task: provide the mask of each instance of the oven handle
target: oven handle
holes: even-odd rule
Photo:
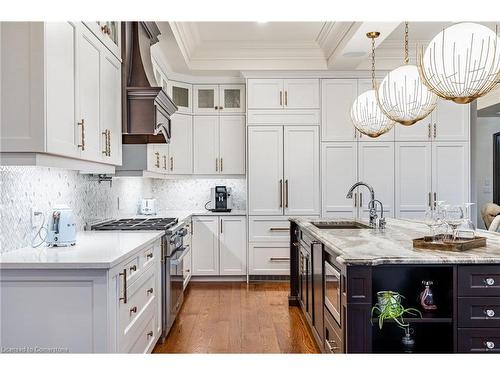
[[[183,248],[182,253],[179,258],[176,259],[171,261],[171,265],[175,265],[174,266],[180,265],[184,257],[186,256],[190,249],[190,247],[189,245],[185,245]]]

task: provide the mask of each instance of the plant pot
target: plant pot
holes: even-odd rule
[[[401,301],[401,296],[399,293],[391,291],[379,291],[378,293],[377,291],[377,296],[378,304],[381,310],[385,310],[386,306],[391,305],[399,305]]]

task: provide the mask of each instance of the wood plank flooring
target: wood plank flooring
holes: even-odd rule
[[[288,298],[289,284],[285,282],[266,282],[258,283],[229,282],[225,283],[191,283],[186,292],[183,306],[164,344],[158,343],[153,353],[319,353],[319,350],[298,307],[288,307]]]

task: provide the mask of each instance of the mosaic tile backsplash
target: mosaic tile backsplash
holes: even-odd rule
[[[31,228],[31,209],[48,213],[53,206],[59,204],[67,204],[73,209],[79,230],[83,229],[85,224],[114,217],[137,214],[140,199],[144,197],[153,197],[158,199],[159,210],[178,210],[201,209],[208,200],[210,188],[217,184],[226,185],[233,188],[233,196],[236,209],[245,209],[246,185],[245,179],[216,180],[209,179],[161,180],[138,178],[114,178],[111,188],[109,182],[98,183],[94,177],[73,171],[53,168],[37,167],[0,167],[0,188],[1,192],[0,223],[0,252],[8,251],[29,245],[36,230]]]

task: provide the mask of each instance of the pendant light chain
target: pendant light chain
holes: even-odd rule
[[[409,37],[409,26],[408,28],[409,23],[407,22],[405,22],[405,26],[404,43],[404,53],[405,55],[404,60],[405,64],[408,64],[409,62],[409,48],[408,43]]]
[[[372,87],[375,91],[376,90],[375,79],[375,39],[376,38],[372,37],[372,70],[371,74],[372,78]]]

